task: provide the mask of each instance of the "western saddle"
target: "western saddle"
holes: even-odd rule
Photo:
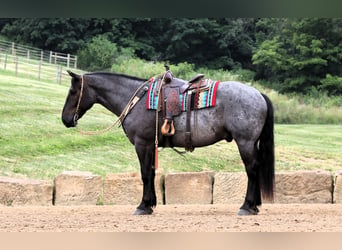
[[[194,95],[194,103],[193,108],[195,111],[198,104],[198,99],[199,91],[210,86],[204,79],[204,74],[197,74],[190,80],[188,82],[181,79],[175,78],[170,70],[166,68],[167,70],[162,79],[163,79],[162,86],[160,94],[161,105],[162,113],[163,111],[164,122],[161,128],[162,135],[167,136],[173,136],[175,133],[175,128],[173,122],[173,117],[178,116],[182,112],[180,102],[179,95],[188,92],[188,98],[186,101],[186,121],[185,144],[185,149],[192,152],[194,149],[191,142],[191,126],[190,122],[191,112],[191,95]]]

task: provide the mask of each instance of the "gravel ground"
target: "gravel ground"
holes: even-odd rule
[[[10,207],[0,206],[0,232],[342,232],[342,204],[266,204],[261,207],[259,215],[255,216],[237,216],[238,204],[228,205],[161,205],[157,207],[152,215],[144,216],[132,216],[136,206],[57,206],[45,207],[41,206],[29,207]]]

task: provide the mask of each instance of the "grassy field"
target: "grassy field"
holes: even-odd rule
[[[60,120],[61,112],[69,86],[37,81],[33,79],[22,78],[0,71],[0,175],[4,176],[23,177],[51,180],[64,170],[73,170],[90,171],[103,176],[108,173],[127,172],[139,172],[139,165],[134,149],[125,136],[121,128],[116,128],[105,134],[94,136],[83,136],[75,129],[66,129]],[[275,127],[276,159],[276,171],[308,169],[322,169],[330,171],[342,170],[342,125],[277,125]],[[196,149],[193,153],[188,153],[183,158],[168,148],[161,151],[159,157],[159,166],[166,172],[211,170],[218,171],[244,171],[235,143],[220,142],[209,147]],[[96,106],[80,120],[79,125],[82,129],[91,130],[104,128],[112,124],[116,117],[100,106]]]

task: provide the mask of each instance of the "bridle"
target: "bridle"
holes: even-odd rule
[[[73,118],[74,124],[76,124],[79,116],[78,115],[80,104],[83,94],[84,83],[84,79],[82,74],[81,77],[81,88],[80,93],[77,104],[75,114],[74,112],[74,116]]]
[[[133,108],[135,105],[140,99],[137,95],[138,92],[146,86],[145,84],[149,82],[149,80],[147,80],[140,85],[134,93],[122,112],[118,118],[113,124],[106,128],[102,130],[96,131],[84,131],[77,127],[80,133],[86,135],[96,135],[104,133],[108,131],[118,124],[119,124],[119,128],[120,127],[128,114]],[[83,96],[84,86],[84,78],[82,74],[81,77],[81,88],[80,93],[77,104],[73,119],[74,120],[74,124],[77,124],[77,121],[79,117],[78,113],[79,111],[81,101]],[[144,91],[146,92],[149,89],[145,87]],[[158,75],[154,76],[155,77]]]

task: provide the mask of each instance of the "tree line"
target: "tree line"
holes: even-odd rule
[[[23,43],[43,49],[75,54],[79,54],[79,66],[87,70],[94,70],[110,68],[113,64],[132,57],[144,60],[158,62],[162,61],[173,64],[185,62],[192,64],[197,68],[204,67],[211,69],[237,70],[242,69],[252,71],[255,80],[260,80],[281,92],[293,92],[308,93],[323,91],[331,95],[342,95],[342,18],[186,18],[131,18],[109,19],[102,18],[84,19],[67,18],[29,19],[21,18],[19,19],[0,19],[0,34],[18,43]]]

